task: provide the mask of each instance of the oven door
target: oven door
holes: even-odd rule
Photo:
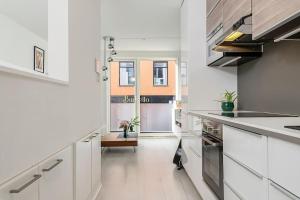
[[[203,131],[202,138],[202,171],[203,179],[217,196],[222,200],[224,199],[223,184],[223,148],[222,141],[204,132]]]

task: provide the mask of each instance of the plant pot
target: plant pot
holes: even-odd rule
[[[135,131],[132,129],[135,127],[131,126],[130,127],[130,132],[131,132]]]
[[[234,103],[232,102],[222,102],[222,105],[221,106],[223,111],[230,112],[234,110]]]
[[[126,138],[128,137],[128,129],[124,129],[123,132],[123,137]]]

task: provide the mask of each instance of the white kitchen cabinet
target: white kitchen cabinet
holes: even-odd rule
[[[98,192],[101,187],[101,135],[97,133],[96,132],[93,136],[92,143],[92,191],[93,195],[97,195]]]
[[[300,182],[299,184],[300,176],[300,145],[281,140],[275,138],[269,137],[268,143],[269,153],[269,173],[270,179],[292,193],[299,197],[300,197]]]
[[[269,200],[300,200],[300,198],[291,193],[284,188],[277,184],[271,181],[270,180],[269,189]]]
[[[223,144],[224,142],[223,152],[236,160],[247,166],[265,177],[269,177],[267,175],[267,137],[265,136],[246,131],[232,127],[224,125],[223,128]]]
[[[91,198],[92,186],[92,171],[91,173],[92,167],[92,155],[91,151],[92,145],[91,147],[92,139],[89,137],[79,141],[75,144],[75,176],[76,174],[75,183],[76,195],[75,199],[78,200],[87,200]]]
[[[193,140],[193,137],[191,137],[188,139],[183,140],[182,146],[183,148],[184,153],[183,158],[183,164],[185,169],[187,173],[191,179],[193,183],[199,192],[200,192],[202,177],[202,156],[193,149],[190,142]]]
[[[39,170],[42,177],[40,180],[40,200],[73,200],[73,150],[72,145],[64,150],[56,154],[46,161],[39,165]]]
[[[268,198],[268,181],[265,177],[261,176],[246,166],[224,155],[223,157],[224,173],[224,182],[231,186],[234,191],[238,191],[240,198],[243,199],[248,200],[246,199],[253,200],[267,200]],[[232,200],[230,199],[224,199],[227,200]]]
[[[41,173],[40,175],[37,166],[29,171],[17,177],[1,187],[0,190],[0,200],[39,200],[39,181],[41,177]]]
[[[228,183],[224,182],[224,200],[239,200],[243,199],[239,196],[238,196],[237,192],[233,190],[233,189]]]

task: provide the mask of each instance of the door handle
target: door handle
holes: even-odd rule
[[[215,143],[210,140],[204,136],[201,136],[202,140],[203,140],[213,146],[216,147],[222,146],[222,144],[220,143]]]
[[[55,168],[57,166],[64,161],[62,160],[64,159],[57,159],[55,165],[54,163],[51,167],[44,169],[41,170],[44,172],[48,172]]]
[[[34,178],[26,183],[24,185],[17,189],[10,190],[9,193],[14,194],[20,193],[21,192],[25,189],[31,185],[43,176],[39,174],[37,174],[33,176]]]

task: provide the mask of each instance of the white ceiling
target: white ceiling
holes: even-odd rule
[[[180,7],[183,0],[102,0],[101,15],[102,34],[114,36],[116,39],[116,46],[117,50],[136,51],[136,50],[143,51],[177,51],[179,48],[180,26]]]
[[[3,14],[15,21],[21,25],[22,25],[36,34],[40,36],[45,39],[47,39],[48,35],[48,0],[0,0],[0,14]]]

